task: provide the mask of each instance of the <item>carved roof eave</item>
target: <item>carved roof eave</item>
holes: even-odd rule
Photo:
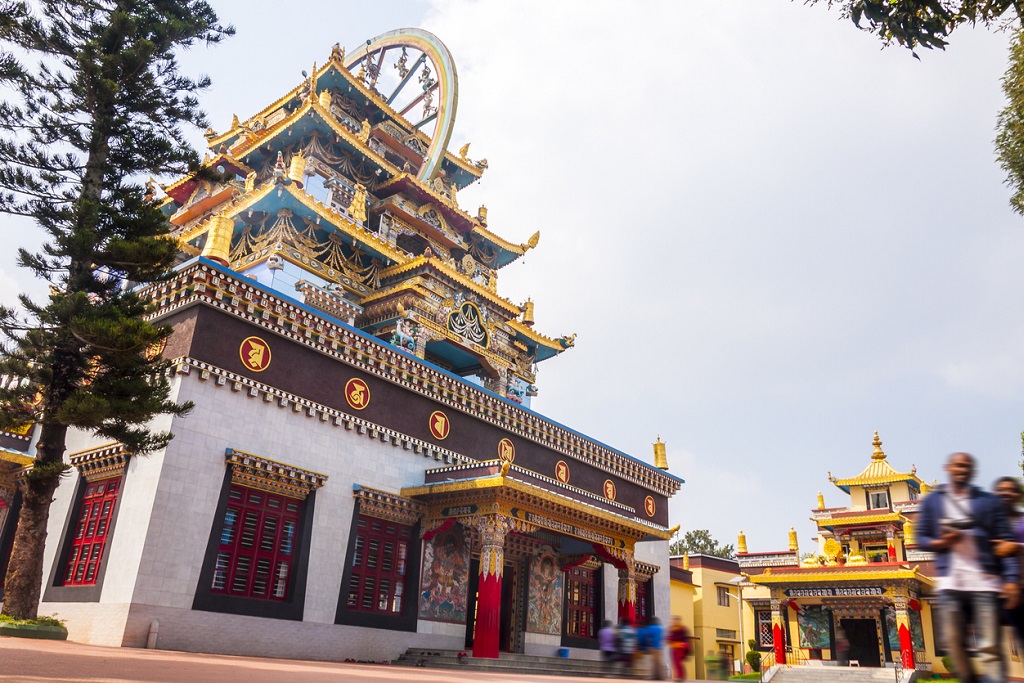
[[[215,168],[216,165],[225,163],[236,168],[242,176],[251,173],[253,169],[243,162],[226,152],[219,152],[211,159],[202,165],[208,168]],[[191,182],[197,182],[195,177],[196,173],[192,172],[187,174],[167,185],[161,187],[167,198],[182,204],[184,203],[185,199],[178,199],[173,196],[177,189],[186,185]],[[192,190],[187,194],[191,195]]]
[[[469,232],[475,231],[475,228],[479,227],[479,221],[461,209],[449,198],[437,192],[415,176],[404,171],[375,187],[374,192],[379,195],[393,187],[409,184],[413,185],[417,191],[421,192],[432,199],[435,206],[447,214],[446,218],[454,217],[458,222],[470,226]],[[497,246],[501,247],[500,240],[491,240]]]
[[[476,220],[476,224],[472,231],[472,233],[477,235],[483,239],[490,242],[503,250],[512,254],[513,258],[506,263],[500,264],[503,266],[513,262],[534,247],[527,243],[519,244],[514,244],[503,239],[487,229]]]
[[[35,458],[29,455],[8,449],[0,448],[0,460],[10,462],[23,467],[27,467],[31,465],[35,462]]]
[[[491,491],[499,495],[504,490],[518,491],[538,500],[567,505],[571,504],[574,509],[586,507],[586,514],[607,523],[617,525],[638,540],[652,536],[662,540],[669,540],[672,535],[667,528],[633,519],[595,507],[587,503],[568,498],[564,495],[552,492],[537,486],[498,474],[491,476],[447,482],[443,482],[405,488],[401,489],[401,496],[408,498],[420,498],[451,494]]]
[[[360,513],[392,521],[409,526],[415,525],[423,515],[423,506],[420,502],[388,492],[355,484],[353,488],[353,497],[360,502]]]
[[[313,76],[317,81],[332,68],[336,68],[351,85],[359,90],[364,97],[371,98],[376,106],[384,112],[391,119],[405,124],[403,128],[414,132],[421,140],[429,142],[429,138],[389,105],[380,94],[368,88],[351,74],[344,64],[333,56]],[[304,80],[271,104],[246,119],[247,120],[263,117],[297,98],[299,91],[306,85]],[[445,150],[445,159],[474,177],[474,181],[483,176],[484,169]],[[235,128],[208,139],[209,149],[216,149],[222,144],[226,144],[230,147],[232,141],[238,137],[239,133]],[[257,141],[261,143],[268,139],[265,135]]]
[[[407,293],[411,293],[423,298],[428,298],[432,295],[431,291],[415,279],[400,282],[392,286],[381,288],[373,292],[369,295],[361,299],[360,305],[364,310],[369,309],[375,304],[393,298],[397,295],[401,295]]]
[[[536,343],[554,350],[559,353],[569,348],[565,343],[563,338],[555,339],[547,336],[535,331],[530,327],[517,320],[509,320],[506,324],[517,333]]]
[[[235,156],[242,158],[284,133],[304,116],[311,112],[315,113],[321,122],[328,126],[330,130],[383,170],[394,176],[401,171],[368,147],[346,128],[342,126],[315,99],[306,101],[289,115],[266,130],[265,134],[255,139],[251,139],[232,152]]]
[[[816,522],[818,527],[825,527],[829,528],[838,527],[848,527],[856,525],[865,525],[907,521],[905,517],[898,512],[889,512],[882,514],[874,514],[852,515],[848,517],[832,517],[817,519],[811,518]]]
[[[787,584],[792,585],[813,583],[915,580],[926,586],[932,587],[935,583],[931,578],[919,573],[919,565],[912,568],[903,567],[884,569],[874,569],[870,571],[861,571],[856,568],[840,567],[810,570],[798,569],[775,570],[769,573],[749,575],[750,582],[761,585],[774,585]]]
[[[340,233],[359,243],[380,257],[401,264],[410,259],[406,254],[378,236],[363,229],[338,212],[333,211],[306,193],[297,189],[294,184],[280,185],[268,181],[228,206],[223,212],[227,217],[233,218],[256,206],[280,187],[302,205],[319,216]],[[209,228],[209,220],[199,223],[177,237],[180,241],[189,242],[205,233]]]
[[[833,482],[835,486],[849,494],[849,488],[853,486],[875,486],[903,482],[911,482],[916,483],[919,490],[924,481],[915,475],[907,473],[899,473],[894,470],[892,475],[868,476],[859,475],[856,477],[845,479],[838,479]]]
[[[411,271],[420,267],[426,267],[448,278],[453,282],[471,291],[504,310],[511,316],[517,316],[522,313],[522,309],[507,299],[499,296],[475,282],[446,263],[436,257],[420,255],[404,263],[400,263],[382,270],[379,277],[382,281]]]

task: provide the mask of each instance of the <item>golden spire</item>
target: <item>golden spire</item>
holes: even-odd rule
[[[882,443],[880,439],[877,431],[875,431],[873,441],[874,451],[872,455],[872,460],[886,460],[886,454],[882,451],[881,447]]]
[[[240,122],[237,114],[233,114],[232,119],[230,126],[230,129],[233,131],[240,127]]]
[[[789,551],[798,551],[798,542],[797,533],[792,525],[789,531]]]
[[[818,491],[817,496],[817,510],[821,510],[825,509],[825,505],[823,495],[821,491]]]
[[[737,540],[737,553],[742,554],[748,553],[746,536],[742,530],[740,530]]]
[[[660,469],[667,470],[669,469],[666,452],[666,444],[660,441],[660,434],[654,446],[654,466]]]
[[[913,522],[909,520],[905,521],[903,526],[904,542],[904,546],[916,546],[915,528]]]
[[[683,557],[683,569],[688,571],[690,568],[690,561],[688,552],[684,552]]]

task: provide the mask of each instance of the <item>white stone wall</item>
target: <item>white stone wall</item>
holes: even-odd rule
[[[171,429],[176,437],[164,452],[131,458],[123,487],[99,603],[44,603],[40,611],[67,619],[72,640],[99,644],[144,647],[153,621],[159,622],[158,648],[319,659],[392,660],[410,647],[464,650],[465,626],[420,620],[416,632],[397,632],[334,624],[345,567],[348,538],[352,521],[354,484],[397,493],[404,487],[423,483],[423,470],[444,464],[409,450],[281,405],[216,382],[214,378],[202,381],[195,369],[190,375],[173,378],[177,401],[194,400],[197,409],[187,418],[162,417],[153,428]],[[229,447],[328,475],[327,485],[317,491],[311,533],[303,622],[191,610],[210,535],[220,521],[214,518],[225,480],[225,451]],[[51,511],[44,580],[48,580],[79,478],[76,471],[59,488]],[[638,544],[636,559],[663,567],[654,579],[654,613],[666,618],[669,613],[668,547],[666,542]],[[618,577],[614,566],[604,566],[604,617],[616,622]],[[551,656],[560,647],[560,637],[526,633],[526,653]],[[79,433],[69,436],[69,453],[101,444]],[[597,658],[597,651],[573,650],[573,657]],[[409,586],[409,598],[417,594],[419,586]]]

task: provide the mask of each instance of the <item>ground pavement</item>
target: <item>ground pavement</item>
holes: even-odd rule
[[[0,682],[42,681],[55,683],[104,682],[186,683],[213,681],[217,683],[307,682],[334,681],[349,683],[463,683],[467,681],[482,683],[606,682],[612,679],[470,672],[450,670],[226,656],[143,649],[101,647],[76,643],[0,637]]]

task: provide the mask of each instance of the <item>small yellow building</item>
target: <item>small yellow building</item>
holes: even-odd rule
[[[933,555],[917,548],[914,525],[922,496],[931,489],[912,468],[903,473],[890,466],[876,431],[868,466],[854,477],[838,478],[829,473],[829,481],[849,499],[846,505],[829,507],[820,491],[811,518],[817,531],[809,551],[801,553],[796,530],[791,527],[786,551],[750,553],[742,530],[738,537],[736,563],[745,580],[736,582],[743,591],[743,631],[751,635],[766,664],[832,665],[845,662],[862,667],[890,667],[945,672],[941,659],[934,591],[935,581]],[[1024,671],[1011,637],[1006,639],[1011,676],[1020,677]],[[699,611],[695,597],[695,621]]]

